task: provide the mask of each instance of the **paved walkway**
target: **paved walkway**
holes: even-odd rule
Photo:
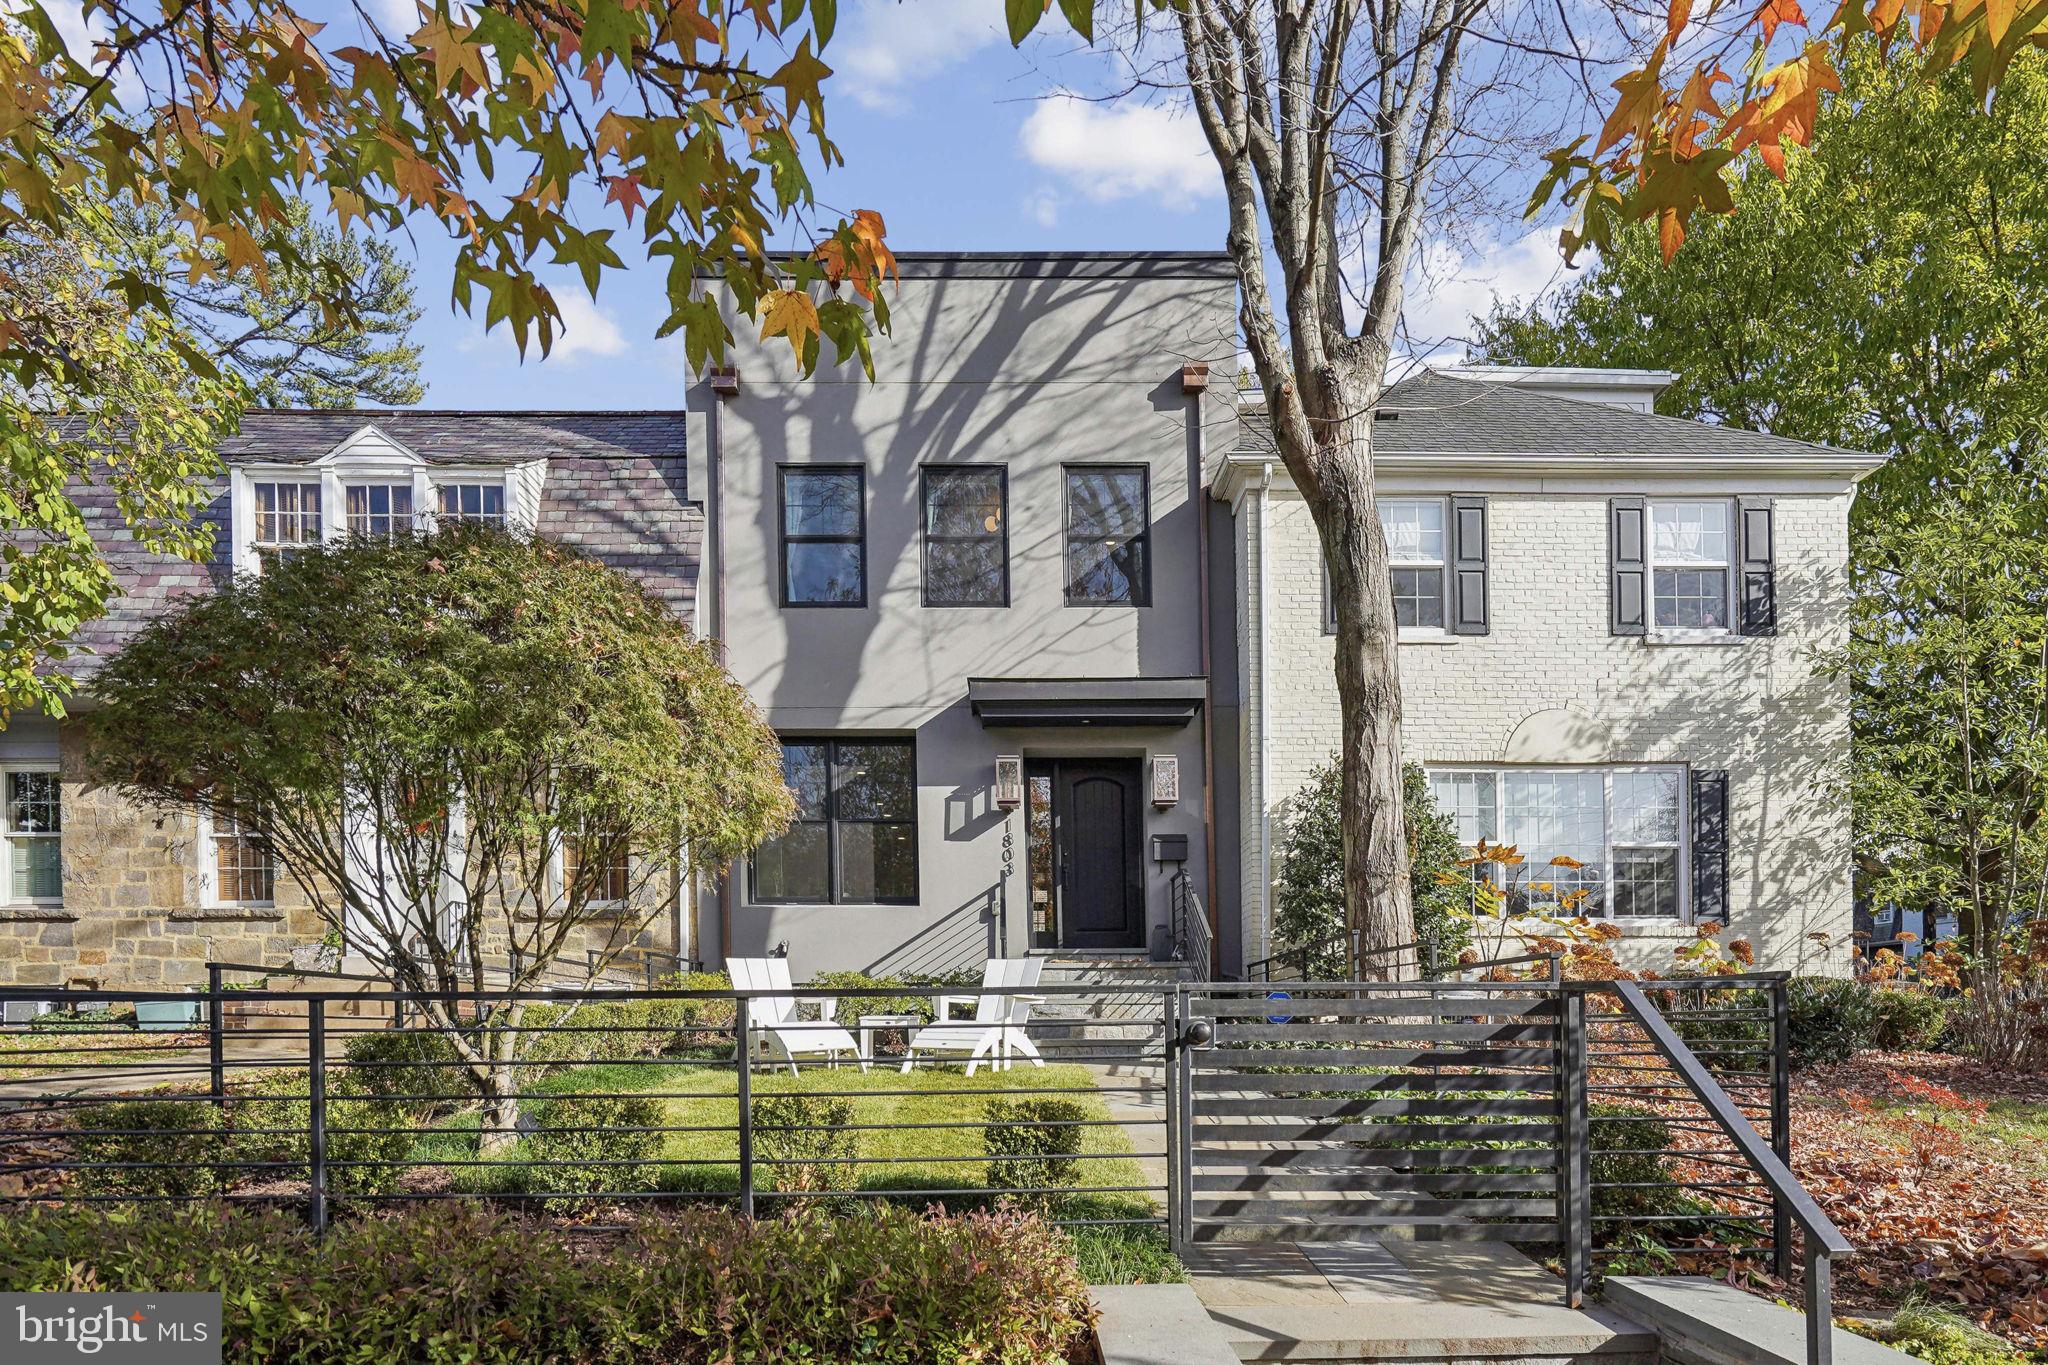
[[[1191,1250],[1187,1258],[1197,1296],[1241,1359],[1308,1361],[1564,1361],[1593,1357],[1618,1365],[1649,1365],[1657,1357],[1657,1336],[1604,1309],[1572,1310],[1562,1304],[1562,1281],[1510,1247],[1489,1242],[1424,1242],[1390,1237],[1341,1242],[1217,1244]]]

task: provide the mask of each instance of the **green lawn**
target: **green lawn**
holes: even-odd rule
[[[805,1064],[796,1078],[783,1069],[751,1077],[755,1097],[795,1093],[851,1097],[860,1159],[856,1184],[863,1192],[977,1190],[985,1184],[982,1116],[987,1103],[1015,1092],[1051,1092],[1081,1105],[1092,1122],[1110,1118],[1090,1072],[1081,1066],[1024,1067],[966,1077],[958,1066],[923,1066],[906,1075],[883,1065],[864,1073],[851,1065]],[[633,1092],[662,1096],[663,1126],[689,1130],[666,1133],[656,1157],[658,1188],[680,1191],[735,1192],[739,1186],[736,1075],[723,1060],[696,1065],[589,1065],[557,1072],[527,1085],[534,1096]],[[1064,1196],[1052,1216],[1074,1222],[1154,1217],[1156,1196],[1140,1189],[1148,1183],[1132,1154],[1135,1150],[1124,1127],[1105,1122],[1083,1128],[1079,1189],[1104,1192]],[[1177,1280],[1185,1275],[1158,1228],[1076,1225],[1073,1230],[1081,1271],[1093,1283]],[[474,1116],[455,1121],[422,1140],[412,1159],[423,1164],[474,1157]],[[459,1187],[498,1188],[496,1173],[488,1167],[449,1167]],[[933,1195],[956,1209],[986,1205],[987,1196]],[[1144,1151],[1159,1151],[1164,1134],[1140,1129]],[[770,1188],[772,1170],[757,1166],[756,1190]],[[771,1197],[759,1201],[764,1213],[780,1202]]]

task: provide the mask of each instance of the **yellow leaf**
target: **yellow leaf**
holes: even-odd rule
[[[803,363],[807,342],[820,332],[820,320],[817,308],[806,292],[794,289],[784,289],[768,294],[762,299],[759,312],[762,319],[761,340],[780,334],[789,339],[799,364]]]

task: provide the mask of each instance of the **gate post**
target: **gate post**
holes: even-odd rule
[[[314,996],[307,999],[308,1019],[309,1220],[315,1236],[325,1234],[328,1222],[327,1191],[327,1160],[324,999]]]
[[[1179,1121],[1179,1059],[1183,1045],[1180,1011],[1180,986],[1174,985],[1161,991],[1163,1110],[1164,1144],[1166,1156],[1165,1198],[1169,1248],[1177,1256],[1182,1253],[1185,1243],[1180,1214],[1182,1136]]]
[[[1789,1042],[1790,1030],[1788,980],[1780,976],[1770,984],[1771,1025],[1770,1034],[1771,1104],[1771,1146],[1780,1159],[1789,1167],[1792,1159]],[[1773,1272],[1780,1280],[1789,1282],[1792,1271],[1792,1221],[1789,1207],[1783,1197],[1774,1192],[1772,1201],[1773,1253]]]
[[[207,965],[209,983],[207,1008],[208,1022],[210,1087],[212,1099],[217,1109],[225,1104],[224,1024],[222,1016],[223,1004],[223,974],[219,964],[210,961]]]
[[[737,1130],[740,1185],[739,1207],[742,1218],[752,1219],[755,1214],[753,1127],[751,1112],[751,1084],[752,1059],[748,996],[739,995],[735,1003]]]
[[[1563,1242],[1567,1306],[1576,1309],[1582,1305],[1589,1275],[1591,1246],[1589,1114],[1587,1089],[1586,1004],[1584,991],[1566,989],[1559,992],[1562,1014],[1558,1068],[1560,1115],[1560,1144],[1558,1176],[1560,1226]]]

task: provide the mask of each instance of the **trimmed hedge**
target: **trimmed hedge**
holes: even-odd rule
[[[333,1195],[375,1195],[395,1190],[407,1160],[427,1119],[428,1106],[382,1098],[370,1091],[359,1074],[329,1071],[325,1089],[327,1188]],[[311,1156],[309,1080],[303,1071],[278,1071],[230,1088],[226,1145],[232,1161],[283,1164],[274,1168],[246,1167],[233,1172],[236,1177],[258,1183],[269,1180],[303,1181],[309,1178]]]
[[[936,1218],[882,1206],[848,1219],[814,1213],[750,1222],[716,1210],[691,1209],[608,1238],[472,1206],[436,1205],[343,1222],[318,1241],[287,1214],[206,1205],[172,1210],[38,1209],[0,1220],[0,1282],[17,1291],[222,1290],[225,1361],[294,1365],[617,1363],[757,1361],[842,1361],[876,1365],[1058,1365],[1093,1317],[1066,1238],[1017,1210]]]
[[[64,1126],[107,1131],[71,1138],[71,1161],[102,1164],[73,1172],[70,1191],[80,1195],[124,1198],[183,1199],[221,1192],[223,1184],[248,1173],[210,1165],[226,1158],[220,1108],[204,1099],[138,1099],[93,1105],[73,1111]]]
[[[986,1169],[986,1184],[994,1190],[1041,1191],[1078,1184],[1084,1122],[1091,1114],[1080,1102],[1052,1097],[1037,1097],[1014,1101],[994,1100],[985,1107],[984,1146],[990,1159]],[[1039,1192],[1019,1196],[1031,1202],[1045,1202],[1059,1196]]]
[[[1951,1013],[1950,1001],[1918,986],[1890,986],[1871,989],[1873,1013],[1870,1035],[1871,1046],[1888,1051],[1916,1051],[1937,1049],[1945,1033]]]
[[[851,1160],[858,1156],[858,1132],[845,1129],[854,1119],[854,1101],[843,1097],[815,1097],[799,1093],[756,1096],[752,1101],[755,1157],[772,1163],[761,1168],[769,1187],[779,1192],[820,1193],[847,1191],[857,1188],[859,1169]]]

